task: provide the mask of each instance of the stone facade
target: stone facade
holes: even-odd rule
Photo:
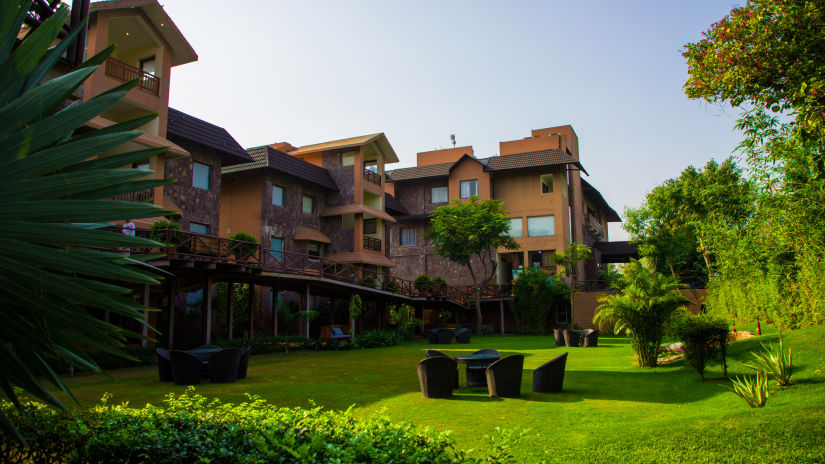
[[[327,170],[339,188],[339,192],[327,192],[327,200],[329,206],[337,206],[350,204],[354,203],[354,166],[342,166],[340,153],[337,151],[328,151],[323,153],[322,158],[322,167]]]
[[[171,141],[186,149],[190,154],[190,158],[172,160],[166,162],[164,175],[166,179],[176,179],[175,183],[164,186],[163,191],[166,198],[172,201],[182,214],[180,222],[183,230],[189,230],[192,222],[208,225],[210,235],[218,235],[219,227],[222,155],[215,150],[187,140],[171,137]],[[193,170],[194,162],[205,164],[210,167],[209,191],[193,186]]]
[[[284,238],[283,250],[287,252],[306,253],[308,241],[297,241],[293,239],[296,227],[302,226],[321,231],[322,219],[317,214],[326,207],[328,191],[319,186],[272,170],[268,170],[261,185],[261,228],[260,232],[264,248],[270,248],[269,237]],[[272,190],[275,185],[283,187],[283,206],[272,205]],[[312,214],[302,212],[303,194],[313,198],[314,204],[314,210]],[[324,245],[321,249],[321,255],[325,255]]]

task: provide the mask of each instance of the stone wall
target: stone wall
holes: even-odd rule
[[[269,238],[274,237],[284,238],[284,251],[290,252],[305,253],[308,241],[293,241],[296,227],[303,226],[317,230],[321,230],[321,221],[318,215],[326,206],[326,199],[327,191],[320,186],[274,171],[269,171],[262,184],[261,227],[262,246],[268,249],[270,245]],[[284,188],[284,199],[283,206],[272,205],[272,188],[274,184]],[[314,214],[307,214],[302,211],[302,198],[305,193],[314,199]]]
[[[163,187],[164,196],[173,202],[180,210],[182,217],[180,222],[183,229],[188,231],[191,222],[207,224],[211,235],[219,235],[219,224],[222,156],[214,149],[183,139],[172,137],[170,140],[189,151],[190,158],[170,160],[165,163],[164,178],[177,180],[173,183]],[[209,191],[192,186],[193,166],[194,161],[210,166]]]

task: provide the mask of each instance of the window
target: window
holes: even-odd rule
[[[307,246],[307,252],[309,259],[316,260],[318,260],[320,257],[319,245],[316,243],[309,243]]]
[[[271,237],[270,240],[270,254],[272,258],[277,259],[281,259],[283,256],[283,238]]]
[[[189,231],[195,233],[199,234],[208,235],[209,233],[209,225],[200,223],[190,222]]]
[[[523,222],[521,217],[517,218],[513,218],[509,219],[510,228],[509,233],[510,237],[517,238],[522,237],[523,233]]]
[[[460,198],[468,198],[478,195],[478,182],[475,178],[472,180],[460,181]]]
[[[146,170],[150,170],[150,164],[147,160],[147,162],[135,163],[131,164],[133,169]]]
[[[302,211],[307,214],[313,214],[314,208],[314,201],[313,197],[307,195],[303,195],[302,198]]]
[[[199,289],[199,290],[191,292],[186,292],[186,312],[189,314],[195,313],[196,314],[202,310],[203,306],[203,289]]]
[[[409,227],[407,228],[400,228],[400,246],[415,246],[415,227]]]
[[[566,305],[556,305],[556,322],[565,324],[570,322],[570,319],[568,315],[568,311],[569,307]]]
[[[442,186],[440,187],[435,187],[431,188],[431,203],[446,203],[448,200],[448,186]]]
[[[540,176],[541,186],[541,190],[542,194],[553,193],[553,174],[549,174]]]
[[[372,160],[370,161],[365,161],[364,164],[364,170],[374,172],[372,173],[377,173],[378,171],[378,167],[377,162],[376,160]]]
[[[531,267],[550,267],[554,265],[554,254],[555,250],[537,250],[535,251],[528,251],[528,261]]]
[[[272,192],[272,205],[279,206],[284,206],[284,190],[282,187],[273,185]]]
[[[210,186],[210,180],[211,166],[196,162],[193,165],[193,186],[199,188],[206,190],[209,190]]]
[[[363,224],[363,234],[375,234],[377,231],[377,219],[374,218],[370,219],[364,219]]]
[[[352,152],[341,153],[341,165],[344,166],[353,166],[354,164],[354,160],[355,154],[356,153]]]
[[[550,215],[551,216],[527,217],[528,231],[528,237],[541,236],[549,236],[554,235],[554,231],[555,227],[554,222],[554,216]]]
[[[151,56],[146,58],[139,60],[139,66],[141,71],[154,76],[156,72],[155,56]]]

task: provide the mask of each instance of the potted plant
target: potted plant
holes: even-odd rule
[[[422,275],[417,276],[414,282],[414,287],[418,290],[419,296],[426,296],[427,292],[430,290],[432,282],[429,276],[425,274],[420,274]]]
[[[164,220],[160,220],[153,223],[150,229],[150,239],[159,242],[167,244],[167,247],[172,247],[173,249],[169,251],[170,255],[176,252],[185,252],[189,251],[180,245],[185,241],[185,236],[182,232],[182,228],[180,224],[174,221]]]
[[[247,263],[250,256],[252,256],[259,248],[257,239],[252,235],[246,232],[241,231],[229,236],[230,239],[234,241],[229,248],[230,253],[234,254],[236,261],[243,264]]]
[[[360,285],[365,286],[365,287],[376,288],[376,279],[372,276],[367,276],[363,278],[362,278],[360,282]]]
[[[383,290],[394,293],[398,293],[400,289],[400,287],[398,283],[388,278],[382,283],[382,286]]]
[[[440,276],[432,277],[431,284],[431,290],[435,293],[443,294],[446,286],[447,286],[447,282],[444,278]]]

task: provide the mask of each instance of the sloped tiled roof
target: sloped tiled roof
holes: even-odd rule
[[[581,178],[582,191],[583,195],[587,198],[606,214],[607,222],[621,222],[620,216],[609,205],[600,193],[589,183],[585,180]]]
[[[385,209],[389,212],[394,213],[398,213],[392,215],[405,215],[409,214],[405,207],[396,199],[391,195],[389,193],[385,193]]]
[[[602,263],[615,263],[628,262],[630,258],[639,259],[638,245],[625,241],[616,241],[614,242],[597,242],[594,244],[596,249],[600,250]]]
[[[274,149],[268,146],[263,146],[248,149],[247,152],[254,161],[222,168],[222,174],[228,174],[266,168],[278,171],[332,190],[338,190],[338,186],[326,169]]]
[[[452,162],[444,163],[429,165],[398,169],[386,172],[387,174],[392,181],[401,181],[411,179],[417,179],[437,177],[445,177],[449,176],[451,166],[453,165],[453,161]]]
[[[223,166],[227,166],[251,161],[251,158],[241,146],[225,129],[172,108],[168,108],[167,136],[173,136],[188,140],[215,149],[221,153]]]

